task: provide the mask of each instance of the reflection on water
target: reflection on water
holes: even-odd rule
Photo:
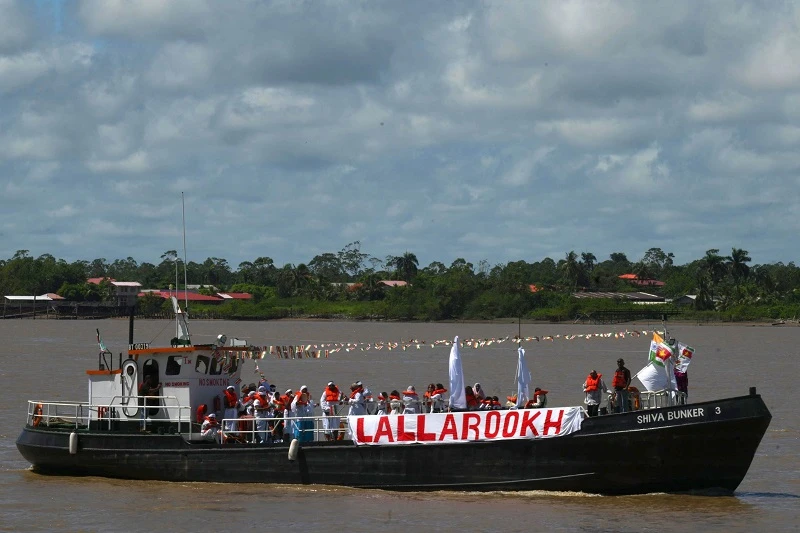
[[[155,528],[179,531],[262,527],[266,529],[301,528],[305,531],[330,531],[331,527],[386,532],[415,530],[558,531],[696,531],[781,530],[797,528],[800,471],[797,450],[800,415],[788,399],[794,391],[800,328],[708,327],[677,325],[670,328],[674,336],[697,350],[689,372],[691,401],[747,394],[749,386],[756,386],[775,417],[744,481],[733,497],[653,494],[613,498],[579,493],[526,492],[404,493],[335,487],[258,484],[171,483],[49,476],[32,473],[13,445],[24,421],[27,399],[86,400],[85,370],[97,366],[96,328],[100,328],[105,343],[116,355],[126,349],[128,323],[123,320],[81,321],[0,321],[0,336],[6,344],[0,358],[4,395],[0,407],[0,529],[35,531],[151,531]],[[360,378],[375,392],[447,381],[448,347],[420,349],[340,352],[319,360],[260,360],[257,365],[273,383],[294,388],[306,383],[317,398],[329,379],[346,385]],[[220,332],[258,345],[336,342],[366,342],[463,337],[499,337],[517,334],[519,324],[430,324],[290,321],[256,322],[196,321],[190,325],[196,340],[211,342]],[[610,378],[617,358],[623,356],[634,373],[645,364],[649,345],[648,337],[617,339],[562,339],[525,345],[534,385],[550,390],[550,405],[578,405],[582,400],[581,383],[593,367]],[[488,392],[503,397],[515,390],[516,345],[506,343],[480,349],[464,348],[461,353],[467,383],[481,382]],[[651,328],[651,326],[522,325],[522,335],[571,335]],[[136,324],[136,342],[168,342],[174,330],[170,321],[141,321]],[[253,361],[244,365],[243,378],[247,382],[259,379]]]

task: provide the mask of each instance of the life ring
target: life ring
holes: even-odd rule
[[[39,426],[41,422],[43,413],[43,407],[41,403],[36,403],[33,413],[32,426],[35,427]]]

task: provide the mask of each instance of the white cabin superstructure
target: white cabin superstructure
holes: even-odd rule
[[[89,386],[89,405],[108,407],[110,417],[116,420],[134,420],[184,422],[193,422],[199,406],[206,404],[208,413],[216,412],[220,416],[223,392],[230,384],[239,390],[241,382],[240,373],[243,360],[253,349],[247,346],[224,346],[219,344],[176,346],[152,348],[146,344],[130,344],[127,358],[123,360],[120,353],[117,368],[113,368],[113,354],[102,351],[98,369],[87,370]],[[140,387],[148,376],[153,376],[155,384],[160,384],[161,388],[157,396],[142,397],[139,393]],[[107,417],[106,411],[100,408],[90,415],[94,419]],[[225,337],[220,335],[220,341],[225,342]]]

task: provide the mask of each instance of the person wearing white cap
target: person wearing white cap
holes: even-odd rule
[[[237,432],[237,425],[238,411],[241,404],[236,393],[236,389],[233,385],[229,385],[224,391],[224,412],[223,410],[224,428],[224,432],[231,432],[231,436],[235,436]]]
[[[341,404],[342,394],[333,381],[329,381],[320,398],[320,406],[322,411],[323,419],[322,423],[325,439],[329,441],[336,440],[337,436],[337,431],[339,427],[340,419],[336,416],[336,405]]]
[[[216,416],[213,412],[207,416],[205,418],[202,424],[200,433],[202,438],[206,440],[213,441],[217,441],[218,436],[219,432],[219,425],[217,421]]]
[[[253,404],[255,423],[255,432],[256,430],[255,439],[258,444],[266,444],[267,440],[267,429],[268,407],[260,399],[256,399]]]
[[[348,402],[350,407],[348,415],[351,416],[367,415],[366,404],[366,399],[363,393],[364,389],[360,381],[352,384],[350,388],[351,394]]]

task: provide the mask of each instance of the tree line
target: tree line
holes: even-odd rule
[[[800,269],[793,263],[755,264],[744,249],[734,248],[725,256],[717,249],[709,249],[704,256],[683,265],[674,265],[674,253],[651,247],[639,261],[630,261],[623,252],[614,252],[601,262],[592,252],[568,252],[559,260],[547,258],[532,263],[522,260],[493,265],[482,259],[476,265],[460,257],[449,265],[436,261],[422,268],[415,254],[408,251],[381,259],[363,252],[357,240],[338,251],[319,254],[306,263],[277,265],[271,257],[261,256],[232,268],[224,258],[210,257],[201,263],[190,261],[185,265],[187,283],[230,292],[250,292],[253,296],[252,302],[232,302],[214,312],[239,317],[270,317],[290,314],[426,320],[516,318],[565,320],[594,309],[618,309],[626,306],[623,300],[576,299],[571,296],[578,291],[630,292],[642,290],[670,298],[691,294],[696,295],[692,311],[735,320],[796,317],[800,308]],[[109,284],[87,284],[88,277],[140,282],[144,288],[165,289],[174,284],[182,288],[185,264],[174,249],[163,253],[159,264],[137,262],[134,258],[81,260],[70,263],[47,254],[33,258],[27,250],[18,250],[11,259],[0,260],[0,290],[7,295],[55,293],[73,301],[100,301],[112,298]],[[663,287],[640,287],[618,276],[633,273],[639,278],[664,281]],[[159,299],[142,298],[140,306],[158,307],[165,303]],[[403,280],[407,286],[387,287],[381,280]]]

